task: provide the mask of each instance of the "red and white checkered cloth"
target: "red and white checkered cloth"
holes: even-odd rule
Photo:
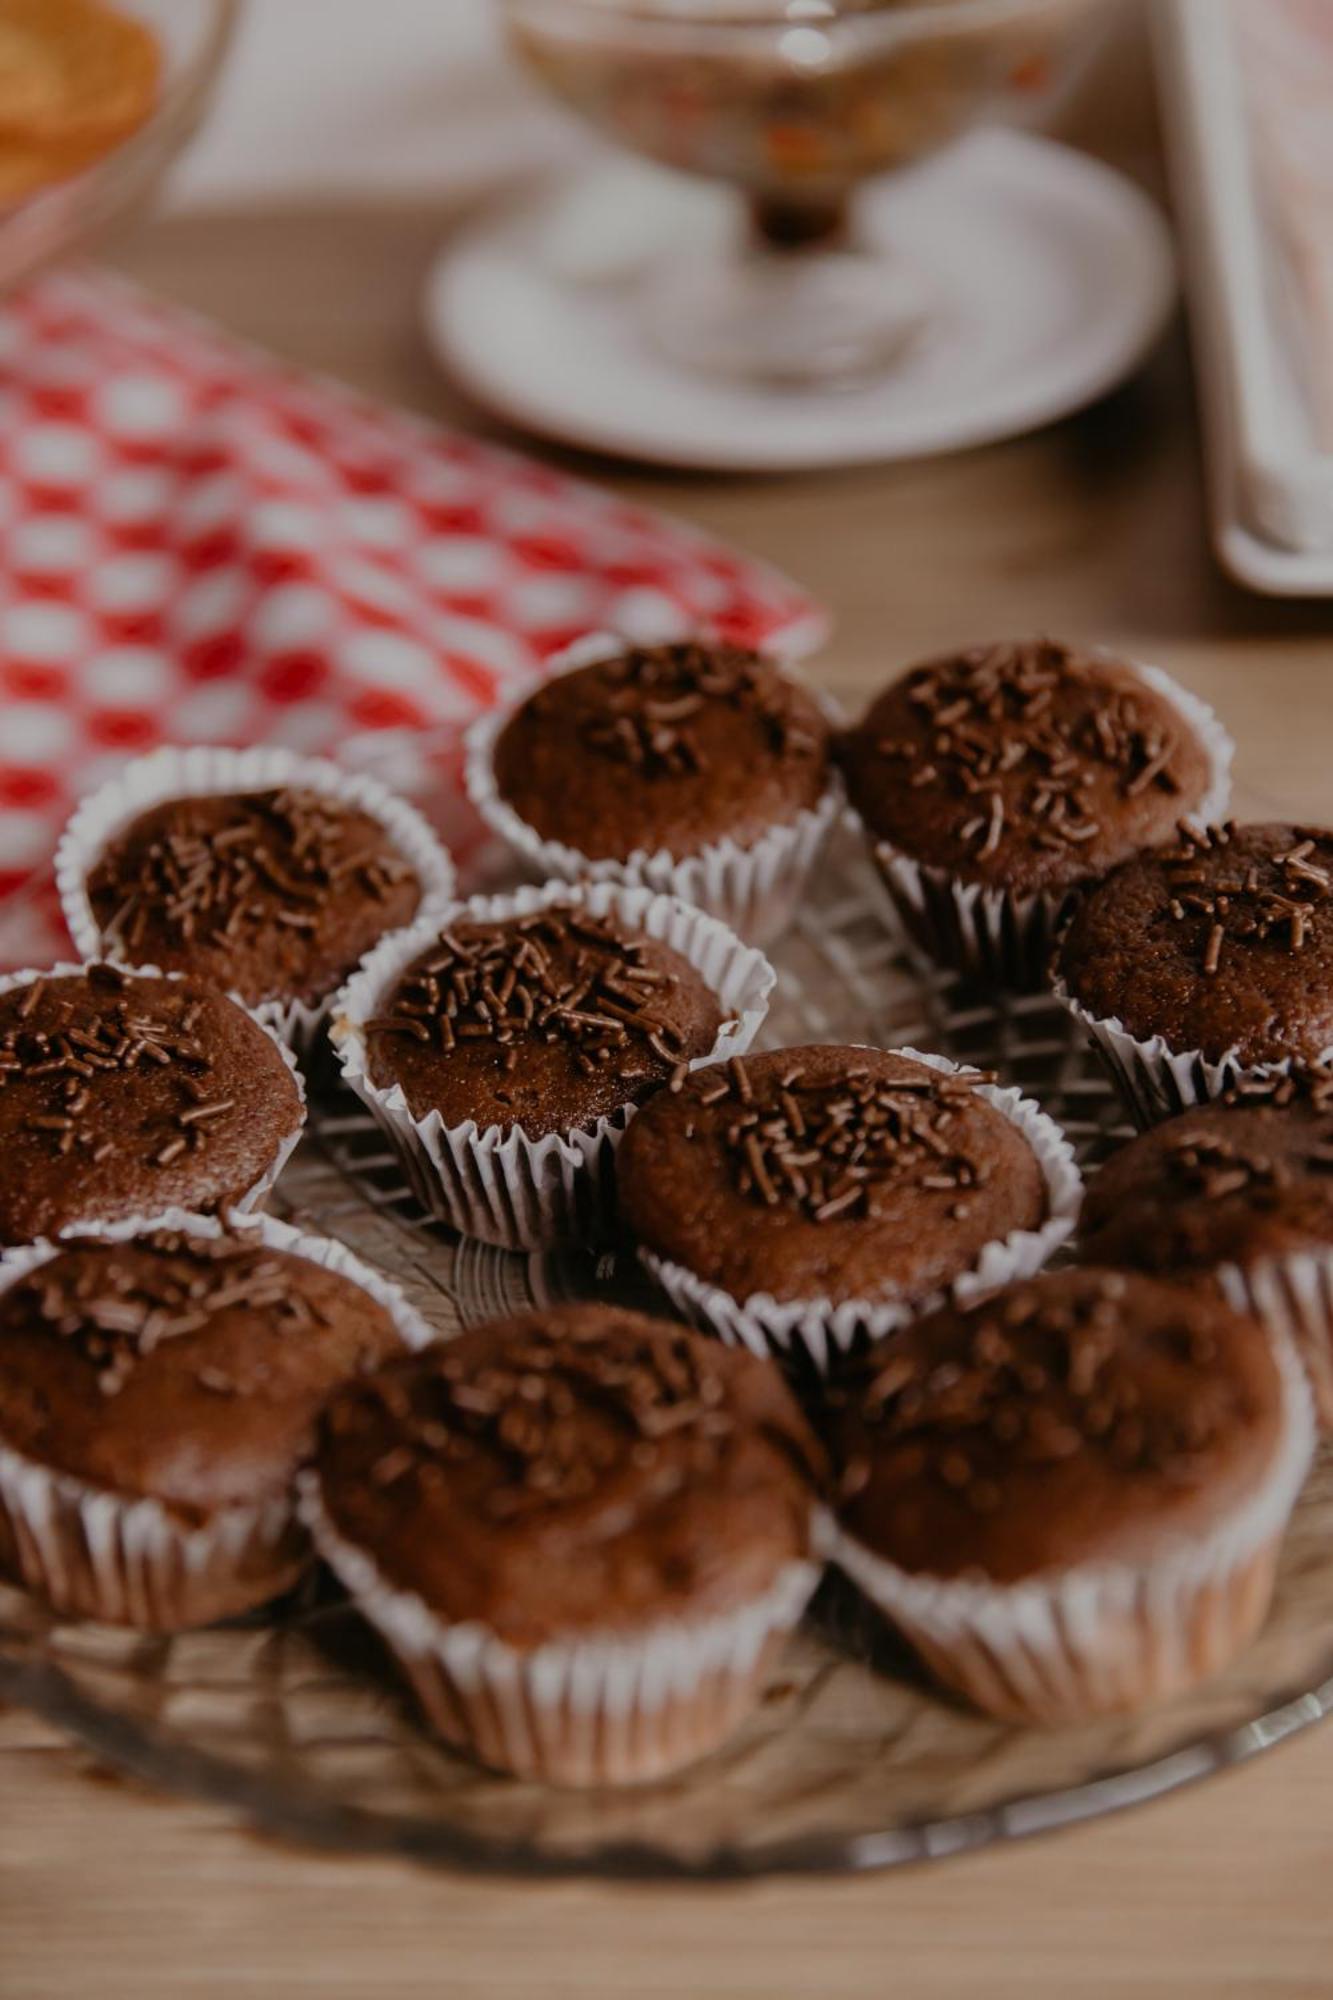
[[[795,654],[817,644],[827,621],[812,600],[771,568],[733,553],[701,533],[519,456],[372,403],[340,385],[307,376],[98,271],[72,271],[46,278],[0,309],[0,956],[41,963],[66,942],[49,900],[18,893],[48,858],[72,802],[125,758],[163,742],[272,743],[370,768],[417,799],[450,839],[466,845],[469,831],[456,780],[461,729],[559,646],[592,627],[652,640],[700,627]]]

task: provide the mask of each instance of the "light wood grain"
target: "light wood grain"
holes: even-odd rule
[[[904,1875],[699,1891],[516,1886],[292,1852],[254,1838],[205,1804],[159,1799],[102,1772],[28,1716],[0,1713],[0,2000],[219,2000],[239,1993],[318,2000],[446,1994],[453,2000],[721,2000],[843,2000],[984,1993],[994,2000],[1223,1995],[1289,2000],[1330,1991],[1333,1960],[1333,1730],[1308,1736],[1234,1775],[1094,1827]],[[1215,571],[1205,545],[1187,366],[1178,336],[1138,383],[1080,421],[980,455],[839,476],[763,482],[658,476],[593,466],[624,492],[676,508],[791,570],[836,608],[838,631],[816,671],[853,704],[893,669],[939,645],[1037,629],[1102,640],[1160,661],[1221,708],[1240,740],[1239,805],[1246,813],[1328,814],[1333,625],[1328,608],[1274,605],[1233,591]],[[151,226],[120,250],[134,274],[299,360],[452,421],[488,428],[440,385],[414,329],[419,278],[449,219],[438,210],[180,219]],[[1098,100],[1099,135],[1111,151],[1152,162],[1143,122],[1108,122]]]

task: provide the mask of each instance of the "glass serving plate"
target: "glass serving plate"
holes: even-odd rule
[[[1333,1462],[1324,1457],[1295,1513],[1274,1611],[1263,1634],[1228,1673],[1170,1705],[1052,1732],[1014,1728],[965,1711],[931,1689],[845,1586],[830,1578],[747,1726],[722,1750],[672,1782],[616,1793],[568,1793],[487,1775],[428,1738],[375,1638],[321,1578],[260,1617],[199,1633],[158,1637],[54,1620],[21,1593],[0,1586],[0,1699],[26,1704],[107,1759],[158,1785],[220,1801],[266,1831],[333,1849],[390,1852],[437,1864],[511,1873],[714,1878],[784,1871],[838,1871],[928,1860],[1107,1813],[1233,1765],[1323,1716],[1333,1701]],[[1007,1002],[962,993],[948,976],[915,970],[886,926],[875,879],[861,860],[844,851],[833,856],[795,931],[775,950],[780,992],[765,1038],[771,1044],[830,1039],[927,1046],[993,1067],[1042,1100],[1090,1161],[1127,1133],[1108,1083],[1058,1009],[1040,995]],[[394,1276],[443,1334],[532,1300],[589,1294],[650,1301],[632,1256],[517,1257],[458,1240],[423,1217],[373,1124],[346,1097],[316,1098],[309,1137],[284,1177],[274,1205],[306,1226],[333,1234]]]

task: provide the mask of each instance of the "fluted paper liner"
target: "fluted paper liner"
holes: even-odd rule
[[[759,1698],[767,1671],[788,1634],[799,1621],[821,1573],[818,1560],[784,1564],[764,1592],[730,1613],[551,1640],[528,1652],[514,1647],[481,1622],[448,1622],[416,1594],[395,1586],[367,1553],[336,1530],[324,1505],[317,1472],[311,1469],[300,1481],[300,1514],[324,1560],[400,1661],[429,1724],[444,1738],[491,1768],[560,1785],[643,1783],[688,1765],[721,1743]]]
[[[396,934],[370,955],[334,1002],[331,1034],[345,1080],[371,1112],[401,1159],[418,1199],[429,1212],[463,1233],[514,1251],[609,1240],[615,1229],[614,1158],[637,1106],[628,1103],[588,1126],[533,1139],[519,1127],[480,1129],[473,1119],[449,1128],[435,1110],[422,1119],[415,1118],[400,1085],[378,1086],[369,1077],[363,1025],[377,1014],[399,977],[452,920],[495,921],[553,907],[577,907],[664,942],[694,966],[719,1000],[724,1022],[711,1051],[690,1063],[691,1070],[747,1051],[765,1017],[776,975],[758,949],[745,945],[718,920],[669,896],[612,883],[554,884],[501,896],[471,898]]]
[[[1175,1050],[1161,1034],[1145,1039],[1134,1036],[1117,1017],[1098,1017],[1076,1000],[1062,976],[1057,975],[1050,984],[1053,995],[1083,1028],[1108,1071],[1136,1124],[1141,1130],[1218,1098],[1232,1089],[1290,1071],[1290,1058],[1276,1063],[1244,1064],[1232,1050],[1214,1061],[1198,1051]],[[1319,1062],[1333,1060],[1333,1047],[1322,1051]]]
[[[0,1565],[61,1614],[164,1632],[213,1622],[266,1601],[291,1585],[310,1561],[309,1541],[296,1516],[294,1491],[272,1495],[254,1504],[220,1508],[204,1524],[187,1525],[156,1499],[118,1494],[41,1464],[0,1442]],[[409,1349],[426,1345],[433,1335],[396,1287],[333,1239],[310,1236],[270,1216],[251,1216],[241,1224],[264,1247],[300,1257],[348,1278],[385,1310]],[[80,1226],[67,1236],[123,1243],[148,1231],[165,1229],[213,1239],[225,1233],[222,1223],[175,1208],[99,1228]],[[12,1251],[0,1258],[0,1293],[62,1252],[59,1240]]]
[[[908,1573],[870,1550],[845,1529],[835,1530],[831,1557],[920,1654],[935,1676],[989,1713],[1017,1721],[1058,1724],[1160,1701],[1225,1667],[1264,1622],[1283,1533],[1311,1463],[1316,1430],[1308,1385],[1291,1343],[1279,1338],[1273,1348],[1282,1377],[1283,1429],[1278,1451],[1261,1486],[1203,1535],[1174,1539],[1140,1563],[1084,1564],[1009,1585]]]
[[[1040,1165],[1047,1192],[1048,1218],[1035,1230],[1019,1229],[986,1245],[976,1263],[947,1286],[916,1297],[896,1296],[833,1302],[829,1299],[779,1300],[763,1292],[740,1300],[682,1265],[641,1246],[638,1257],[681,1314],[696,1327],[761,1356],[781,1360],[803,1355],[823,1374],[846,1353],[884,1337],[951,1299],[962,1304],[997,1286],[1036,1274],[1073,1232],[1081,1206],[1083,1185],[1070,1143],[1052,1119],[1016,1089],[980,1083],[976,1093],[1017,1127],[1028,1141]],[[942,1056],[905,1047],[894,1052],[944,1073],[967,1075],[969,1068]]]
[[[298,1116],[293,1129],[278,1142],[271,1163],[254,1184],[226,1205],[230,1213],[245,1214],[262,1207],[303,1136],[307,1112],[306,1088],[292,1049],[262,1014],[234,996],[226,996],[259,1026],[279,1051],[298,1092]],[[114,963],[96,956],[84,962],[61,961],[49,966],[19,970],[0,975],[0,994],[33,982],[71,976],[85,977],[91,965]],[[144,964],[130,967],[117,964],[115,969],[148,978],[183,982],[189,975]],[[98,1230],[102,1225],[98,1218],[76,1225],[81,1229]]]
[[[1037,989],[1044,983],[1056,934],[1080,884],[1027,893],[978,882],[966,882],[945,868],[917,861],[886,840],[872,835],[851,807],[847,816],[867,842],[907,940],[931,962],[956,969],[967,978],[987,980],[1018,989]],[[1206,793],[1189,817],[1205,825],[1222,820],[1227,809],[1234,744],[1212,709],[1158,668],[1139,662],[1117,662],[1129,666],[1144,684],[1172,705],[1207,750],[1212,772]]]
[[[1258,1319],[1277,1340],[1288,1342],[1299,1356],[1311,1388],[1319,1424],[1325,1435],[1333,1433],[1333,1244],[1327,1249],[1314,1249],[1258,1258],[1242,1267],[1231,1260],[1220,1265],[1214,1274],[1229,1305]]]
[[[300,788],[333,799],[376,820],[416,875],[422,892],[418,915],[453,896],[455,883],[453,863],[420,812],[373,778],[348,772],[328,760],[301,757],[280,748],[164,747],[126,765],[114,778],[82,800],[61,836],[55,858],[56,881],[65,920],[78,953],[87,958],[104,957],[127,969],[135,963],[115,938],[107,939],[94,915],[86,883],[111,839],[143,812],[171,800],[198,796]],[[332,991],[311,1004],[298,998],[270,998],[250,1010],[301,1055],[308,1054],[318,1043],[333,997]]]
[[[691,856],[675,857],[666,850],[635,850],[626,859],[592,858],[560,842],[545,839],[499,795],[494,772],[494,751],[498,738],[533,688],[526,688],[516,700],[477,719],[466,735],[465,778],[468,797],[487,826],[538,880],[613,882],[672,895],[715,915],[745,939],[761,944],[773,941],[790,923],[809,877],[843,809],[841,784],[834,778],[817,805],[772,828],[747,847],[723,838]],[[597,633],[569,648],[552,662],[547,676],[570,672],[625,651],[625,641]]]

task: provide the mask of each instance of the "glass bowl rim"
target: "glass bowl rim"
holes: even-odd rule
[[[984,26],[990,22],[1076,9],[1079,0],[903,0],[784,0],[502,0],[507,13],[517,16],[531,9],[551,16],[614,24],[627,32],[677,29],[705,39],[716,35],[765,37],[795,31],[904,40]],[[1082,0],[1086,11],[1093,11],[1095,0]]]

